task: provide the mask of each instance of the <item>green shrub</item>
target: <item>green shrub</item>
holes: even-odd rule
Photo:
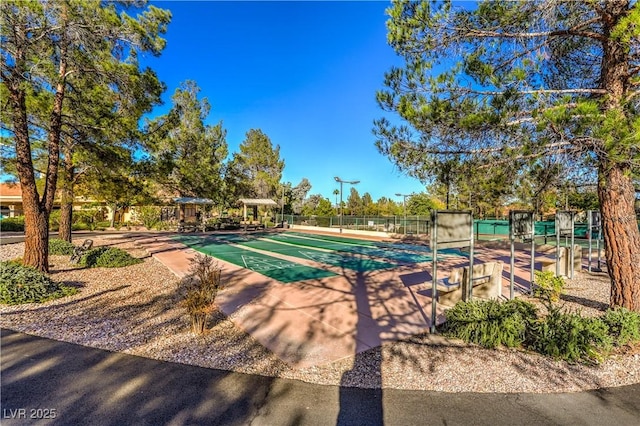
[[[90,209],[86,209],[74,210],[73,215],[73,219],[72,230],[95,230],[97,224],[102,218],[102,211],[94,208]]]
[[[133,257],[128,253],[121,249],[113,247],[102,246],[90,250],[83,255],[79,263],[83,266],[88,267],[122,267],[140,263],[143,261]]]
[[[54,239],[49,239],[48,248],[49,246],[49,255],[67,255],[69,256],[73,254],[75,246],[71,243],[61,239],[52,238]]]
[[[516,299],[505,302],[501,302],[494,300],[474,300],[467,302],[459,302],[452,308],[446,311],[446,321],[441,329],[446,336],[457,338],[469,343],[474,343],[489,348],[495,348],[499,346],[516,347],[521,345],[525,341],[526,331],[528,323],[536,319],[536,309],[532,304]]]
[[[210,218],[206,220],[205,225],[205,229],[208,230],[217,230],[221,228],[221,222],[220,218]]]
[[[555,275],[554,271],[535,271],[535,283],[533,291],[533,296],[542,300],[550,302],[556,302],[560,300],[560,296],[562,293],[565,283],[564,279]]]
[[[24,216],[17,216],[19,217],[3,218],[0,222],[0,231],[5,232],[24,232]]]
[[[72,224],[72,230],[75,231],[91,231],[95,230],[95,226],[92,224],[90,224],[82,222],[77,222]]]
[[[75,288],[62,285],[53,281],[44,274],[33,268],[22,265],[16,262],[0,262],[0,303],[9,305],[27,303],[39,303],[77,293],[79,291]]]
[[[608,327],[610,335],[615,345],[619,346],[640,341],[640,313],[634,312],[624,308],[618,308],[614,309],[610,309],[603,315],[602,320]]]
[[[100,221],[95,224],[96,228],[97,229],[101,229],[103,230],[110,227],[110,225],[111,225],[109,221]]]
[[[155,229],[160,231],[167,230],[174,228],[176,226],[170,221],[160,221],[155,225]]]
[[[583,317],[578,313],[564,313],[558,308],[551,308],[546,316],[532,323],[528,329],[527,342],[528,347],[542,354],[573,363],[593,363],[601,361],[607,354],[611,345],[611,338],[608,333],[608,327],[601,318]]]
[[[49,230],[54,231],[58,231],[59,229],[61,215],[61,211],[58,209],[56,209],[51,211],[49,218]]]
[[[141,222],[143,226],[150,230],[156,227],[161,220],[161,208],[157,206],[142,206],[137,210],[136,215],[137,219]]]

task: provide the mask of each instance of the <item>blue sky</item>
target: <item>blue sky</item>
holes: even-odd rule
[[[259,129],[269,136],[274,146],[279,144],[281,157],[286,161],[283,180],[296,185],[305,176],[312,185],[311,194],[320,194],[332,200],[332,191],[338,187],[334,175],[346,180],[360,180],[357,189],[361,195],[368,191],[375,201],[383,196],[401,201],[394,193],[424,192],[424,186],[418,180],[401,175],[389,160],[378,152],[374,145],[373,120],[384,115],[375,102],[375,92],[383,87],[384,74],[392,65],[402,63],[386,42],[385,11],[389,2],[316,2],[300,1],[275,2],[161,1],[152,4],[172,11],[173,18],[166,35],[167,46],[160,58],[145,58],[144,63],[152,67],[166,84],[165,105],[153,113],[164,113],[170,106],[172,93],[185,80],[195,80],[212,107],[207,124],[224,123],[230,152],[236,152],[249,129]],[[349,189],[345,186],[345,199]]]

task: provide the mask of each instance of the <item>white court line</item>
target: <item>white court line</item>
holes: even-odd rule
[[[304,239],[308,240],[315,241],[340,245],[341,244],[362,247],[372,247],[371,245],[365,244],[348,242],[328,240],[326,239],[309,237],[305,236],[295,235],[284,235],[284,234],[279,237]],[[322,249],[321,247],[317,249]]]
[[[331,264],[331,262],[335,262],[344,258],[340,255],[335,253],[320,253],[300,250],[299,253],[302,255],[315,262]]]
[[[248,256],[241,255],[246,268],[254,271],[258,271],[274,269],[288,269],[300,266],[294,263],[284,260],[280,263],[273,263],[267,260],[257,258]]]

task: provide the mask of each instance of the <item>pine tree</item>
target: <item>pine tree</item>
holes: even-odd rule
[[[7,94],[7,109],[3,108],[2,122],[9,130],[14,141],[16,170],[21,184],[25,219],[25,244],[24,263],[43,271],[48,271],[48,222],[56,193],[64,122],[65,100],[73,88],[71,82],[72,76],[80,74],[95,76],[100,85],[116,88],[121,91],[136,90],[123,75],[130,75],[129,69],[139,67],[137,59],[139,53],[144,51],[159,56],[166,42],[159,36],[164,33],[170,20],[170,12],[151,6],[142,10],[146,2],[125,3],[78,2],[64,1],[0,2],[0,34],[2,45],[0,60],[3,92]],[[40,192],[36,185],[36,171],[34,167],[33,145],[37,140],[45,141],[42,145],[47,154],[43,188]],[[130,6],[142,12],[136,17],[130,16],[124,11]],[[42,111],[48,111],[47,121],[42,120]]]

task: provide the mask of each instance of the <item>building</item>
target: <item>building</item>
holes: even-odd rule
[[[24,215],[23,214],[22,193],[21,188],[19,183],[0,183],[0,218],[13,217]]]
[[[0,183],[0,218],[23,216],[24,212],[22,197],[22,193],[20,183],[8,182]],[[95,204],[95,201],[84,197],[76,197],[74,201],[74,210],[83,208],[83,207],[91,204]],[[54,202],[54,210],[59,209],[60,206],[58,198]]]

